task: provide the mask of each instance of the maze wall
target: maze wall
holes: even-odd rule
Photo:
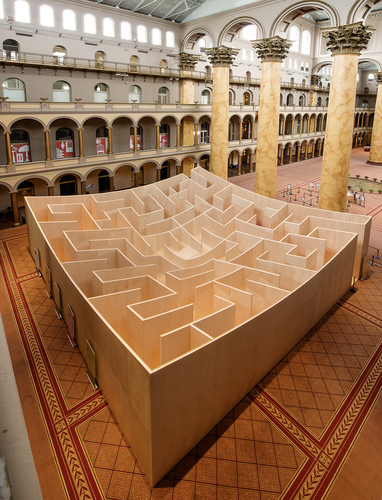
[[[358,278],[368,242],[371,218],[298,206],[260,196],[231,184],[198,167],[189,178],[182,174],[148,186],[111,193],[64,197],[28,198],[27,218],[31,250],[38,250],[43,278],[53,280],[46,286],[61,288],[61,311],[66,322],[68,305],[75,311],[77,343],[86,357],[86,340],[94,347],[98,382],[151,481],[155,483],[284,355],[350,286],[354,277]]]

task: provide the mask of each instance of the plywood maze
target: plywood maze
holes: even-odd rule
[[[298,206],[260,196],[217,177],[201,168],[195,168],[189,178],[182,174],[154,184],[117,192],[81,196],[29,198],[28,203],[30,211],[28,225],[33,219],[64,271],[94,311],[140,361],[149,374],[210,345],[223,336],[232,334],[243,324],[249,324],[248,337],[257,326],[250,322],[286,299],[320,273],[332,259],[350,245],[354,248],[343,258],[352,261],[339,265],[340,292],[351,284],[352,276],[358,277],[368,233],[369,219],[361,216],[323,211],[318,209]],[[189,446],[221,415],[213,409],[214,415],[185,446]],[[222,412],[241,394],[234,390],[231,399],[222,403]],[[296,317],[309,314],[290,302],[288,307],[294,307]],[[31,223],[31,246],[41,246],[34,234]],[[155,482],[165,470],[156,471],[148,476]],[[248,384],[256,382],[252,373],[248,375]],[[173,457],[173,461],[180,459],[185,449]],[[202,380],[200,384],[208,391],[208,383]],[[233,354],[232,363],[241,362]],[[142,457],[143,467],[149,468]],[[195,405],[195,418],[199,409]],[[190,370],[199,368],[196,363]],[[220,398],[215,395],[217,405]]]

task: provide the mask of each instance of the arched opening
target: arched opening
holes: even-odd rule
[[[165,161],[162,165],[162,167],[160,171],[160,179],[163,180],[168,178],[169,176],[170,178],[170,165],[168,161]]]
[[[137,56],[133,55],[130,58],[129,70],[132,72],[137,72],[138,70],[139,59]]]
[[[168,124],[162,124],[160,125],[159,136],[159,142],[160,148],[164,148],[169,147],[169,128]]]
[[[103,83],[98,83],[94,88],[94,102],[107,102],[107,101],[109,97],[109,86]]]
[[[243,104],[246,105],[250,105],[252,102],[251,96],[250,92],[244,92],[243,97]]]
[[[10,138],[11,142],[11,147],[12,159],[14,163],[23,163],[31,161],[30,148],[30,141],[28,131],[16,129],[11,132]]]
[[[71,89],[70,84],[64,81],[58,81],[53,84],[53,102],[70,102],[71,100]]]
[[[141,101],[141,89],[140,87],[136,85],[133,85],[129,87],[128,103],[140,103]]]
[[[288,94],[287,97],[287,106],[293,106],[294,104],[293,94]]]
[[[24,102],[26,101],[25,86],[24,82],[19,79],[15,78],[9,78],[4,81],[2,85],[3,89],[3,96],[8,98],[8,101],[17,101]]]
[[[169,102],[169,89],[166,87],[160,87],[158,91],[158,100],[159,104],[168,104]]]
[[[62,65],[65,64],[66,50],[66,48],[60,45],[56,45],[53,49],[53,63],[58,65]]]
[[[203,122],[201,123],[200,138],[200,143],[209,143],[210,139],[210,124],[207,122]]]
[[[141,150],[143,147],[142,128],[143,127],[139,126],[137,128],[137,150]],[[134,127],[130,127],[130,151],[134,151]]]
[[[70,157],[74,157],[74,138],[73,131],[69,128],[59,128],[56,132],[56,157],[57,159]]]
[[[110,190],[110,180],[109,173],[105,170],[101,170],[98,174],[98,190],[100,193],[105,192],[109,192]]]
[[[18,60],[19,56],[19,44],[16,40],[10,39],[5,39],[3,43],[3,53],[4,57],[8,60]]]
[[[162,74],[166,74],[167,71],[166,71],[168,68],[168,64],[167,60],[163,59],[160,62],[160,73]]]
[[[200,166],[205,169],[209,171],[209,164],[210,156],[208,155],[202,155],[200,158],[199,162],[199,166]]]
[[[209,105],[211,102],[211,94],[209,90],[208,89],[204,89],[201,94],[201,104],[204,104]]]
[[[95,54],[95,67],[98,68],[103,69],[106,58],[106,56],[105,52],[101,51],[96,51]]]
[[[65,175],[61,177],[59,181],[60,193],[61,196],[72,195],[76,195],[77,193],[77,180],[75,176],[73,175]]]

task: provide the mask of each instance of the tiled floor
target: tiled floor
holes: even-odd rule
[[[382,267],[379,260],[369,271],[369,278],[356,284],[357,293],[350,293],[327,313],[293,350],[153,489],[149,486],[141,469],[100,391],[93,392],[86,376],[86,368],[81,355],[68,341],[66,325],[56,317],[52,300],[47,297],[43,281],[34,275],[34,264],[27,250],[27,240],[23,234],[25,227],[6,232],[7,239],[1,239],[3,260],[10,263],[2,269],[10,284],[12,312],[19,328],[26,360],[30,363],[31,394],[37,393],[41,412],[32,414],[24,403],[26,419],[42,418],[51,443],[52,454],[40,453],[36,444],[43,436],[32,436],[32,448],[45,498],[158,499],[266,499],[291,498],[323,498],[345,458],[358,432],[363,440],[362,424],[377,399],[381,380],[378,370],[382,363],[378,356],[382,338]],[[319,180],[319,158],[280,168],[277,182],[278,197],[282,197],[287,184],[306,186],[311,181]],[[382,195],[369,195],[366,208],[351,205],[351,211],[361,213],[373,212],[373,244],[382,249],[381,215]],[[373,490],[382,492],[382,474],[375,476],[372,486],[366,483],[360,488],[361,477],[357,476],[357,488],[346,488],[346,499],[373,498],[367,493]],[[352,173],[367,172],[372,176],[362,150],[356,150],[352,158]],[[236,183],[253,189],[253,174],[232,179]],[[68,486],[65,493],[53,471],[56,466],[53,455],[61,469],[61,480]],[[342,497],[334,487],[342,481],[341,471],[332,488],[333,499]],[[15,372],[25,376],[26,361],[15,366]],[[381,445],[373,453],[373,461],[382,461]],[[8,336],[18,333],[8,325]],[[348,484],[353,475],[347,471],[344,467]]]

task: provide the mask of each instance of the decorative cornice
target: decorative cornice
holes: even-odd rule
[[[322,36],[327,39],[327,47],[332,53],[332,55],[341,54],[352,54],[359,55],[362,50],[367,48],[368,41],[370,40],[372,34],[372,30],[364,26],[361,21],[353,24],[340,26],[322,31]]]
[[[376,72],[375,74],[374,72],[375,79],[378,84],[381,84],[382,82],[382,72]]]
[[[258,57],[263,61],[273,61],[282,62],[285,57],[287,57],[289,49],[292,44],[292,42],[278,36],[268,38],[251,42],[253,47],[257,52]]]
[[[205,49],[205,52],[209,58],[213,66],[230,66],[233,62],[235,58],[240,51],[241,50],[233,48],[222,45],[221,46]]]
[[[312,74],[311,77],[311,85],[318,86],[320,86],[319,85],[321,81],[321,75],[316,74]]]

